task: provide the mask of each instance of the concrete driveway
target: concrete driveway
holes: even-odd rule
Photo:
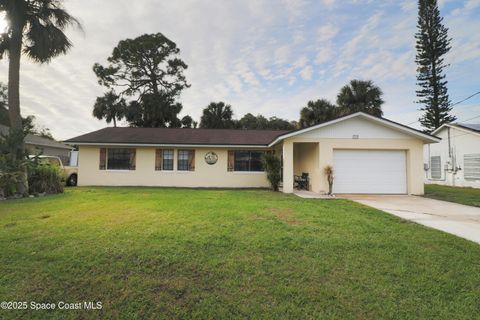
[[[413,221],[420,224],[446,232],[450,233],[475,242],[480,243],[480,208],[474,207],[416,196],[396,195],[342,195],[341,198],[346,198],[378,209],[387,212],[404,219]]]

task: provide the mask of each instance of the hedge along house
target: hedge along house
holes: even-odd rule
[[[383,118],[379,118],[362,113],[356,113],[338,119],[300,130],[290,131],[212,129],[138,128],[105,128],[65,141],[79,146],[79,185],[141,186],[206,187],[231,188],[263,188],[269,185],[262,167],[262,153],[273,152],[282,158],[283,168],[283,192],[290,193],[294,191],[294,176],[309,173],[309,190],[319,193],[329,190],[327,180],[323,173],[325,166],[332,165],[335,173],[334,193],[413,194],[423,194],[423,144],[440,142],[440,139]]]

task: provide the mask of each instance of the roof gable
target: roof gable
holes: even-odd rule
[[[450,123],[448,124],[444,124],[431,133],[434,134],[439,134],[444,130],[447,128],[453,128],[453,129],[461,131],[467,134],[475,135],[476,136],[480,136],[480,124],[454,124]]]
[[[358,138],[367,139],[415,139],[410,135],[379,123],[373,122],[361,117],[354,117],[337,123],[333,125],[321,127],[301,134],[298,136],[308,138],[329,138],[350,139],[354,136],[358,136]]]
[[[352,138],[353,135],[359,135],[359,138],[364,138],[373,137],[377,138],[383,134],[387,134],[386,138],[404,138],[406,137],[419,139],[427,143],[431,143],[440,142],[439,138],[409,127],[384,118],[377,117],[361,112],[359,112],[313,126],[287,133],[279,137],[269,145],[273,145],[284,139],[295,136],[313,134],[325,134],[325,137],[336,138]],[[364,133],[361,137],[359,133],[354,133],[351,129],[355,128],[355,124],[361,126],[356,129]],[[350,130],[344,130],[342,133],[342,128],[350,128]]]

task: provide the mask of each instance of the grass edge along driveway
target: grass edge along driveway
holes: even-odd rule
[[[425,197],[429,198],[457,203],[472,206],[480,207],[480,189],[476,188],[464,187],[457,187],[447,186],[432,184],[425,184]]]

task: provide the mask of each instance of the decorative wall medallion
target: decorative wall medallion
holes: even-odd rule
[[[212,165],[216,163],[218,159],[218,155],[214,152],[207,152],[205,156],[205,160],[207,164]]]

